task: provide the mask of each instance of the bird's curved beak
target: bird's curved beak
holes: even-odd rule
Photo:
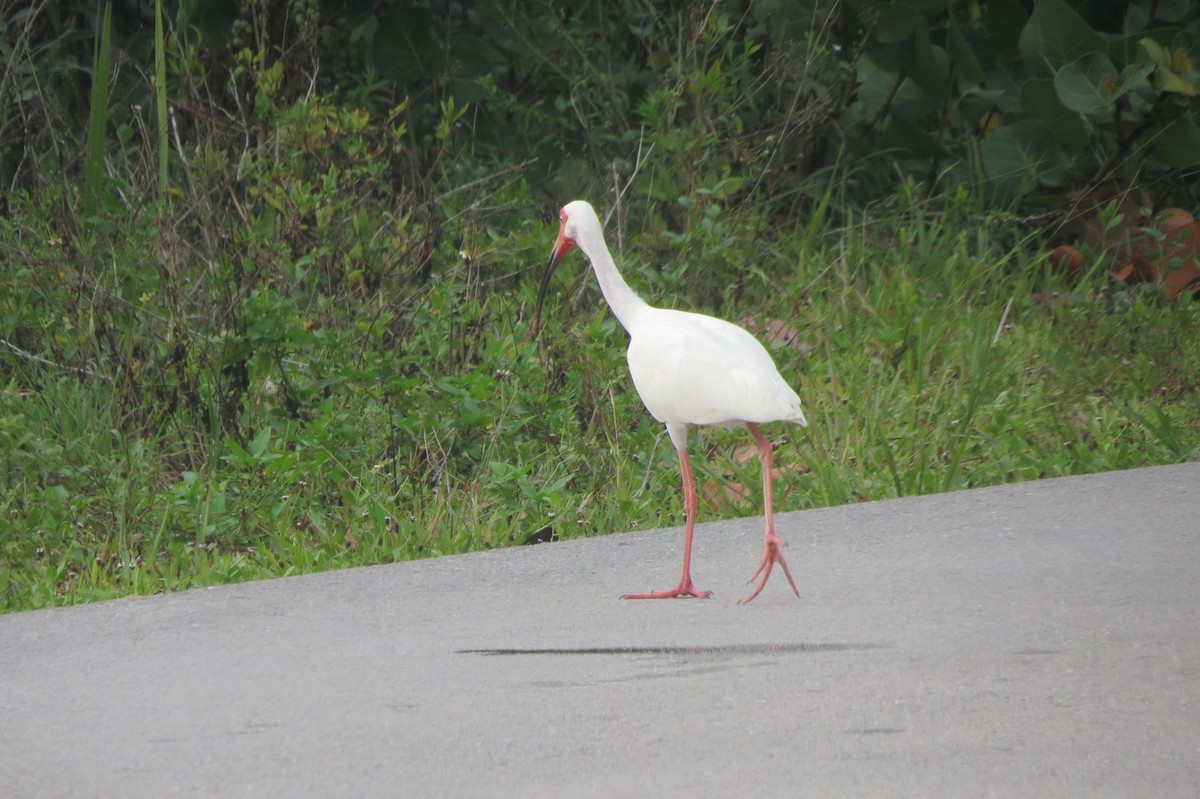
[[[538,295],[532,327],[532,334],[535,339],[540,331],[540,320],[542,307],[554,272],[561,259],[572,249],[577,246],[576,242],[564,235],[566,221],[564,217],[553,249],[549,257],[546,270],[543,277]]]

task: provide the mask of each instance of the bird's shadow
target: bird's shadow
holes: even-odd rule
[[[488,648],[456,650],[456,654],[464,654],[488,656],[560,656],[581,655],[604,656],[652,655],[675,656],[679,655],[731,657],[757,655],[786,654],[809,654],[868,650],[882,648],[881,644],[865,643],[802,643],[662,646],[605,646],[522,648]]]

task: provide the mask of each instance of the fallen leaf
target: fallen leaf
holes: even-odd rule
[[[1166,295],[1173,300],[1186,290],[1196,291],[1200,289],[1200,244],[1200,223],[1190,221],[1173,228],[1159,241],[1143,238],[1135,247],[1126,266],[1114,273],[1114,279],[1128,283],[1149,282],[1160,283]]]
[[[1123,191],[1110,186],[1102,186],[1091,191],[1079,201],[1080,211],[1065,229],[1077,238],[1106,251],[1106,258],[1121,266],[1110,271],[1113,280],[1126,283],[1154,282],[1160,284],[1168,297],[1175,298],[1185,291],[1200,292],[1200,227],[1193,212],[1177,207],[1166,208],[1154,214],[1154,223],[1163,236],[1146,229],[1147,210],[1153,207],[1149,195],[1141,190]],[[1056,248],[1049,255],[1050,263],[1072,277],[1077,274],[1083,258],[1075,247],[1064,245]],[[1112,209],[1115,203],[1115,210],[1101,214],[1102,209]]]
[[[1197,284],[1200,277],[1200,223],[1192,221],[1169,232],[1164,243],[1162,259],[1160,263],[1160,274],[1164,290],[1169,298],[1174,299],[1186,290],[1195,291],[1200,288]]]
[[[812,344],[800,340],[799,333],[794,327],[779,319],[770,320],[764,328],[752,317],[747,316],[737,321],[739,325],[753,332],[759,333],[765,343],[785,346],[803,353],[811,352],[814,348]]]
[[[1048,259],[1053,266],[1065,274],[1072,281],[1080,275],[1082,260],[1082,253],[1075,247],[1064,245],[1056,248],[1049,254]]]
[[[710,478],[701,488],[701,492],[705,505],[718,515],[729,515],[745,509],[749,506],[750,489],[739,482],[719,481]]]
[[[1126,254],[1129,240],[1139,232],[1144,209],[1153,208],[1153,202],[1148,193],[1139,189],[1121,189],[1111,186],[1102,186],[1096,188],[1080,199],[1078,204],[1079,212],[1066,224],[1066,230],[1077,237],[1082,237],[1086,243],[1114,251],[1114,255],[1120,259]],[[1116,204],[1115,215],[1104,214],[1108,221],[1102,219],[1101,210],[1108,208]]]
[[[1156,264],[1149,259],[1140,251],[1136,251],[1131,255],[1132,260],[1130,265],[1133,269],[1132,280],[1135,282],[1151,282],[1156,279],[1158,271]]]
[[[1156,214],[1156,220],[1160,229],[1165,233],[1169,233],[1191,223],[1195,222],[1193,214],[1183,209],[1174,207],[1165,209]]]

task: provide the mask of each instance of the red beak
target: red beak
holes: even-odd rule
[[[565,236],[565,228],[567,219],[564,213],[561,217],[559,233],[548,261],[547,268],[541,283],[536,305],[532,328],[532,333],[535,339],[540,330],[540,321],[542,306],[550,284],[553,273],[560,261],[569,251],[577,246],[575,241]]]

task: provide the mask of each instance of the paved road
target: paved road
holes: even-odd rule
[[[802,600],[776,578],[749,607],[736,604],[762,545],[757,518],[698,527],[695,579],[717,593],[709,601],[621,602],[619,593],[668,586],[677,576],[679,530],[643,532],[0,617],[0,793],[9,797],[130,796],[427,796],[498,797],[745,796],[1179,796],[1200,796],[1200,463],[786,514],[778,518]]]

